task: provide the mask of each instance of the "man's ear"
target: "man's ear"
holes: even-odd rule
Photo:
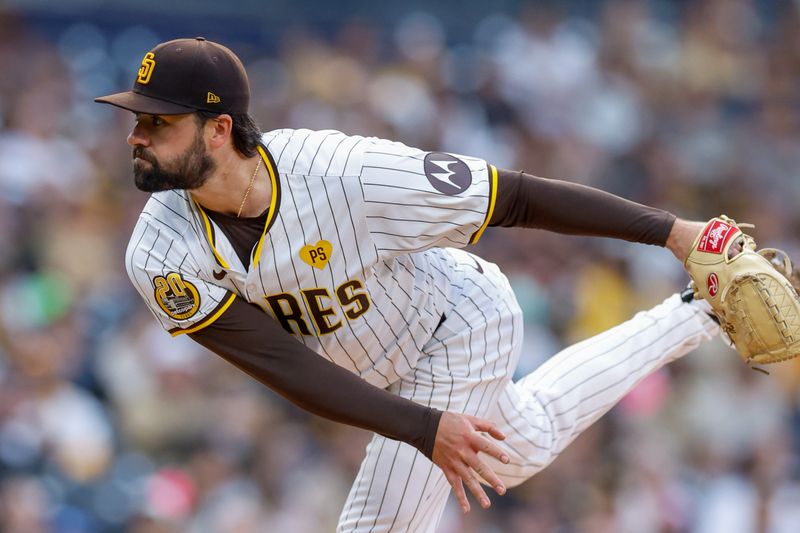
[[[205,125],[208,140],[210,148],[215,149],[219,148],[225,144],[230,139],[232,131],[233,121],[231,116],[227,114],[222,114],[212,119],[208,120]]]

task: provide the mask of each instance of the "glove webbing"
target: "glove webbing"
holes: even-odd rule
[[[770,314],[781,336],[789,343],[793,343],[795,339],[791,332],[782,312],[772,296],[775,291],[771,291],[764,279],[759,276],[751,274],[747,274],[740,277],[731,284],[732,288],[735,287],[731,292],[732,304],[736,304],[732,309],[738,314],[741,312],[739,287],[747,280],[752,280],[759,295],[767,310]],[[734,325],[726,321],[722,329],[728,333],[735,332]],[[752,337],[756,331],[751,325],[747,334]],[[749,322],[748,317],[744,317],[749,327]],[[790,356],[781,360],[787,360],[792,358]],[[769,281],[775,284],[774,280],[770,279]]]

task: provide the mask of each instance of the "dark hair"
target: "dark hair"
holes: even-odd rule
[[[233,120],[232,131],[232,139],[235,149],[244,156],[251,157],[257,155],[257,147],[260,143],[262,134],[254,119],[249,114],[230,114]],[[208,120],[218,117],[220,113],[198,110],[195,114],[200,126],[204,125]]]

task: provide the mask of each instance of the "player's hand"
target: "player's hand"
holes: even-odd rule
[[[480,433],[484,432],[498,440],[505,440],[505,435],[497,429],[492,422],[476,417],[445,411],[441,417],[436,435],[432,458],[433,462],[442,469],[464,513],[471,509],[464,489],[464,483],[483,508],[488,508],[491,504],[480,483],[481,478],[502,496],[506,491],[502,482],[492,469],[477,456],[480,451],[494,457],[504,463],[508,463],[509,457],[495,442]]]

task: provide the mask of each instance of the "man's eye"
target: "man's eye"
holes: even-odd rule
[[[165,123],[163,119],[159,117],[153,117],[152,121],[154,126],[159,126],[164,124]]]

